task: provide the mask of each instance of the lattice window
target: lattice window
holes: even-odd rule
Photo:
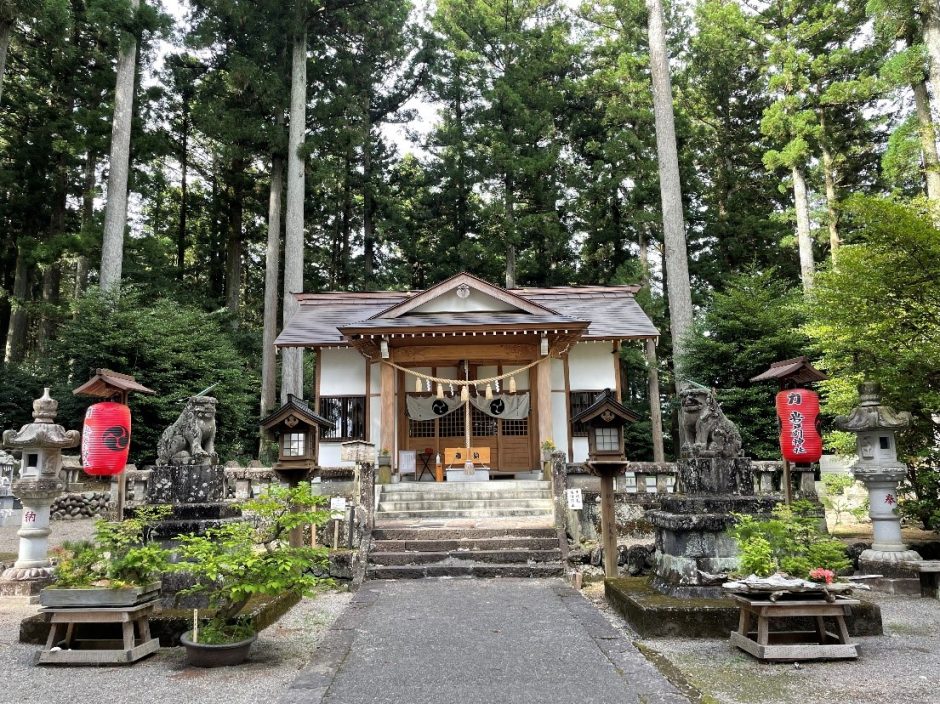
[[[502,425],[502,435],[507,436],[528,436],[528,419],[520,419],[516,420],[508,419],[504,419],[501,421]]]
[[[497,433],[497,428],[498,420],[487,415],[475,407],[471,407],[472,436],[495,436]]]
[[[572,391],[570,394],[570,399],[569,418],[572,418],[593,404],[601,392],[599,391]],[[577,437],[587,437],[587,431],[584,425],[579,423],[571,423],[572,436]]]
[[[409,437],[414,438],[431,438],[435,437],[435,422],[433,419],[421,421],[409,419]]]
[[[320,415],[334,422],[334,429],[321,429],[321,439],[336,440],[365,439],[365,396],[350,396],[348,397],[320,397]]]
[[[439,437],[462,437],[465,431],[464,416],[464,411],[462,408],[438,418],[439,426]]]

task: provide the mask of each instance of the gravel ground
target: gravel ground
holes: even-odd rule
[[[667,674],[690,683],[706,700],[726,704],[832,704],[837,701],[858,704],[940,704],[940,600],[867,593],[862,598],[880,603],[886,636],[858,638],[860,656],[858,660],[777,664],[761,663],[730,645],[726,639],[650,639],[637,641],[639,646],[665,658]],[[606,606],[602,586],[591,584],[584,591],[614,620],[625,626],[623,620]]]
[[[80,520],[64,521],[51,521],[52,532],[49,538],[49,547],[54,547],[66,541],[82,539],[91,537],[94,529],[95,519],[88,518]],[[0,555],[11,554],[15,557],[18,550],[19,539],[17,533],[20,526],[20,513],[18,510],[5,526],[0,527]],[[1,699],[0,704],[5,704]]]
[[[163,648],[155,654],[133,665],[90,668],[33,665],[40,647],[17,643],[19,623],[21,619],[36,612],[38,607],[27,605],[24,599],[0,599],[0,704],[73,704],[77,702],[104,702],[108,704],[165,704],[176,702],[191,704],[254,704],[258,702],[274,701],[310,659],[318,642],[352,597],[348,592],[331,592],[312,599],[304,599],[277,623],[262,632],[253,647],[250,661],[239,667],[204,670],[185,666],[183,648]]]

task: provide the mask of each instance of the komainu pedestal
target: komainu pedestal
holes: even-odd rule
[[[750,460],[741,454],[741,438],[734,424],[725,417],[712,391],[705,389],[691,389],[681,394],[680,429],[682,456],[677,463],[678,472],[676,494],[663,499],[659,509],[646,513],[656,532],[655,574],[651,584],[662,593],[678,597],[717,598],[723,596],[721,585],[727,573],[738,566],[736,543],[726,532],[735,520],[733,514],[769,515],[777,500],[754,497],[754,483]]]
[[[237,505],[225,501],[225,475],[223,465],[165,465],[148,467],[150,477],[146,500],[147,504],[169,505],[172,509],[171,516],[156,523],[153,529],[153,536],[159,540],[172,542],[178,535],[191,533],[202,534],[210,528],[241,519],[241,510]]]

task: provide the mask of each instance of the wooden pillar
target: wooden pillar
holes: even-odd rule
[[[395,371],[393,367],[383,363],[381,367],[381,424],[379,450],[386,448],[394,455],[395,447]]]
[[[536,366],[537,388],[538,420],[539,431],[538,436],[539,447],[538,452],[540,457],[542,445],[547,441],[552,440],[553,431],[552,424],[551,391],[551,358],[546,358]]]
[[[605,474],[600,477],[601,491],[601,523],[604,569],[606,578],[614,578],[618,576],[618,558],[616,525],[614,503],[614,476],[610,474]]]
[[[647,338],[644,342],[644,349],[648,367],[648,394],[650,401],[651,426],[654,462],[661,463],[665,461],[664,452],[662,417],[661,410],[658,368],[655,341]]]

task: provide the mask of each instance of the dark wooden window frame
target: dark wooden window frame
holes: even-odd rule
[[[356,440],[364,440],[366,431],[366,405],[367,397],[363,395],[345,395],[343,396],[321,396],[319,402],[319,410],[321,415],[335,422],[335,428],[332,432],[328,429],[320,429],[320,440],[330,442]],[[327,408],[326,405],[338,402],[339,406],[338,412]],[[353,407],[358,401],[359,407],[358,419],[353,414]],[[359,428],[355,427],[358,421]]]

